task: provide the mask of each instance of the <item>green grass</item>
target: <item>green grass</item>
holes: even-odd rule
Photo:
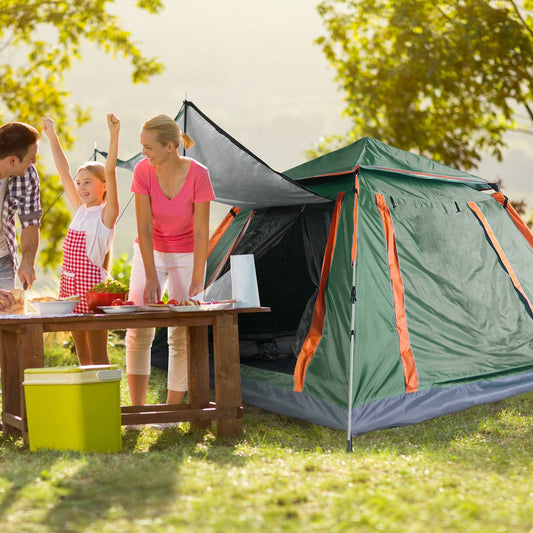
[[[375,432],[355,439],[353,453],[345,453],[346,433],[298,421],[245,405],[244,436],[237,438],[216,438],[214,427],[206,431],[191,431],[188,424],[161,432],[147,426],[140,432],[124,433],[122,453],[99,454],[41,451],[31,453],[21,440],[0,438],[0,531],[5,532],[117,532],[173,531],[196,532],[290,532],[294,531],[327,532],[533,532],[533,393],[493,404],[489,404],[413,426]],[[166,373],[154,369],[149,402],[161,402],[165,396]],[[64,348],[54,345],[47,348],[47,365],[76,363]],[[123,366],[123,349],[118,338],[111,361]],[[120,388],[124,404],[128,401],[125,381]]]

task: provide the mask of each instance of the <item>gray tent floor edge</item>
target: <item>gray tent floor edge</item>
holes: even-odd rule
[[[244,378],[241,378],[242,395],[243,401],[257,407],[289,417],[337,429],[346,430],[347,410],[336,405],[304,393],[295,392]]]
[[[533,372],[494,380],[489,380],[448,388],[433,389],[406,394],[370,403],[352,410],[352,437],[375,431],[419,423],[442,416],[455,413],[481,404],[494,402],[533,391]],[[243,401],[257,407],[286,416],[336,429],[346,430],[348,410],[326,401],[307,394],[292,391],[242,378],[242,393]]]
[[[472,407],[486,403],[496,402],[504,399],[533,391],[533,372],[492,380],[487,380],[449,388],[437,388],[407,394],[370,403],[354,409],[352,413],[352,437],[373,431],[414,424],[442,416],[459,412]]]

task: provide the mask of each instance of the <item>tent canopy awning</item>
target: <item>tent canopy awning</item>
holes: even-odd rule
[[[226,204],[246,209],[253,209],[276,206],[320,203],[328,200],[308,190],[304,185],[295,182],[283,174],[274,170],[219,127],[205,115],[191,102],[185,102],[176,118],[180,128],[193,138],[195,145],[187,150],[186,154],[205,165],[209,168],[210,176],[217,201]]]

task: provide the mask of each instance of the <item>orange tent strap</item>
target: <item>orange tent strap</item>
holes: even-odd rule
[[[210,238],[208,248],[208,254],[209,256],[219,242],[222,236],[233,221],[235,217],[241,210],[241,209],[237,207],[233,207],[226,215]]]
[[[489,224],[479,207],[475,202],[468,202],[467,204],[481,223],[490,241],[504,267],[508,273],[515,288],[523,297],[532,315],[533,315],[533,307],[527,297],[510,263]]]
[[[308,366],[316,350],[322,335],[324,325],[326,308],[325,305],[325,290],[329,276],[336,239],[342,201],[344,195],[344,191],[338,194],[330,228],[322,265],[321,276],[318,293],[314,309],[312,322],[308,333],[305,339],[298,357],[294,373],[294,389],[297,393],[302,391],[305,379],[305,374]]]
[[[256,211],[251,211],[246,221],[241,230],[234,241],[232,245],[228,250],[224,257],[220,262],[219,265],[205,285],[208,286],[214,281],[218,278],[219,274],[225,267],[228,261],[230,256],[235,249],[249,225],[251,219]],[[229,216],[229,224],[226,225],[226,229],[232,221],[234,217],[230,212],[225,218],[219,227],[219,229]],[[238,210],[237,213],[240,211],[240,208],[233,208]]]
[[[500,192],[496,192],[491,194],[492,197],[505,208],[507,212],[516,226],[525,238],[531,247],[533,248],[533,233],[521,218],[517,211],[513,207],[510,202],[506,201],[506,197]]]
[[[393,297],[397,330],[399,341],[399,346],[404,375],[406,391],[408,393],[417,391],[418,387],[418,378],[413,354],[411,349],[405,311],[405,301],[403,281],[402,281],[393,226],[389,209],[385,202],[383,195],[375,194],[376,203],[383,223],[387,249],[387,256],[392,285]]]
[[[358,212],[359,186],[359,182],[357,174],[355,177],[355,191],[354,200],[353,223],[353,227],[354,227],[352,243],[352,267],[355,263],[356,259],[357,235],[357,222]]]

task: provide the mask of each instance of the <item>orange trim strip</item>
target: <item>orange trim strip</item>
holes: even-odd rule
[[[353,228],[354,226],[352,245],[352,266],[354,265],[356,260],[357,244],[357,227],[358,207],[359,189],[359,185],[358,174],[355,177],[355,189],[354,200],[353,223]]]
[[[467,178],[455,176],[451,176],[438,174],[427,173],[409,170],[388,168],[389,167],[370,167],[376,170],[382,170],[390,172],[401,173],[407,173],[419,176],[423,176],[448,179],[452,181],[460,181],[482,183],[486,183],[488,189],[492,188],[489,182],[478,181],[474,175],[472,178]]]
[[[326,308],[325,303],[325,290],[329,276],[336,239],[342,201],[345,193],[342,192],[338,194],[330,228],[328,239],[324,255],[321,273],[321,277],[311,325],[308,333],[305,339],[298,357],[294,373],[294,391],[301,392],[303,388],[307,368],[317,348],[323,332]]]
[[[228,262],[230,256],[237,246],[241,240],[249,225],[251,219],[256,211],[252,211],[249,216],[238,235],[220,263],[218,267],[214,272],[210,278],[205,284],[206,287],[210,285],[214,281],[218,278],[220,272],[224,269]]]
[[[511,265],[484,215],[481,211],[478,205],[474,202],[468,202],[467,204],[477,217],[481,223],[491,243],[504,267],[509,275],[516,290],[521,294],[528,306],[531,314],[533,315],[533,307],[522,288],[520,283]]]
[[[304,179],[308,179],[319,178],[335,176],[341,176],[347,174],[351,172],[356,172],[360,167],[360,165],[356,165],[352,170],[345,170],[328,173],[302,177],[295,180],[296,181]]]
[[[212,235],[209,240],[208,251],[208,256],[209,256],[220,240],[222,236],[233,221],[235,217],[241,210],[241,209],[237,207],[233,207],[226,215],[215,231]]]
[[[482,183],[487,185],[486,190],[493,188],[490,184],[490,182],[480,181],[476,180],[476,177],[468,178],[420,172],[409,170],[372,166],[365,166],[357,165],[351,170],[346,170],[329,173],[315,175],[297,178],[295,181],[306,179],[320,178],[343,175],[351,172],[355,172],[360,168],[367,168],[373,170],[377,170],[396,173],[407,173],[418,176],[423,176],[427,177],[448,179],[452,181],[458,181]]]
[[[413,354],[411,349],[405,311],[405,305],[404,288],[400,269],[394,232],[390,212],[385,202],[383,195],[377,194],[375,195],[377,207],[383,223],[387,249],[387,256],[392,285],[396,322],[396,326],[398,334],[400,354],[404,373],[406,392],[408,393],[417,391],[418,387],[418,378]]]
[[[516,226],[528,242],[533,249],[533,233],[521,218],[510,202],[506,202],[506,198],[501,192],[497,192],[490,195],[505,208],[507,212]]]

